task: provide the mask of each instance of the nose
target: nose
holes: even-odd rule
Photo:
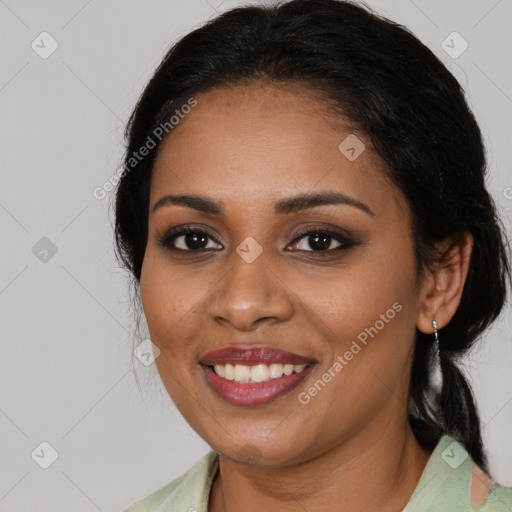
[[[230,262],[230,271],[212,291],[208,300],[208,310],[209,316],[219,323],[227,324],[239,331],[252,331],[264,322],[283,322],[288,320],[292,317],[294,308],[290,296],[290,289],[279,275],[277,269],[270,268],[269,261],[262,254],[254,261],[249,263],[234,252]]]

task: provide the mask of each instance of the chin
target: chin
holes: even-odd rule
[[[279,439],[249,439],[246,441],[241,441],[236,445],[228,440],[225,444],[211,443],[210,446],[219,454],[234,463],[250,467],[264,467],[269,468],[286,466],[298,462],[302,452],[298,451],[297,443],[291,443],[290,438],[286,441]]]

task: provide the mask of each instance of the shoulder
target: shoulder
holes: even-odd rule
[[[490,478],[472,461],[471,502],[474,510],[482,512],[491,512],[508,511],[512,510],[512,487],[503,486]]]
[[[198,512],[206,511],[210,488],[218,468],[218,455],[212,449],[185,473],[171,482],[145,498],[133,504],[122,512],[171,512],[175,511],[186,512],[189,510],[194,510]]]
[[[451,436],[443,435],[439,440],[427,463],[416,488],[409,502],[403,512],[512,512],[512,488],[501,485],[490,478],[477,466],[463,446]]]

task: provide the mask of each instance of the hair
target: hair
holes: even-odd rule
[[[441,61],[406,28],[379,15],[366,5],[340,0],[292,0],[280,4],[240,7],[227,11],[187,34],[170,48],[145,88],[126,126],[125,170],[118,184],[115,196],[115,241],[117,258],[129,272],[135,289],[139,290],[141,270],[148,234],[149,192],[153,165],[157,151],[165,137],[154,137],[156,127],[161,126],[194,95],[216,88],[224,88],[264,80],[270,83],[300,84],[318,93],[352,123],[371,143],[385,174],[404,195],[412,213],[413,239],[419,274],[437,261],[436,244],[448,238],[470,233],[475,241],[461,303],[449,324],[439,331],[442,386],[440,393],[433,393],[431,336],[417,330],[410,386],[409,420],[421,444],[428,445],[445,433],[460,441],[477,464],[489,475],[479,418],[472,391],[456,362],[470,349],[486,327],[496,319],[505,304],[510,277],[509,255],[503,228],[492,199],[485,186],[487,163],[480,129],[466,101],[463,89]],[[147,156],[134,164],[133,155],[151,139],[154,146]]]

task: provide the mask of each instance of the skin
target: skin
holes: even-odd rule
[[[440,329],[449,322],[459,304],[471,254],[471,236],[446,241],[438,248],[446,255],[444,262],[418,276],[413,246],[410,210],[402,193],[389,183],[367,137],[357,134],[367,148],[355,161],[349,161],[337,147],[351,132],[348,125],[326,114],[325,104],[308,89],[257,82],[247,85],[210,91],[196,96],[198,103],[159,148],[150,189],[149,234],[140,282],[142,302],[152,341],[162,351],[155,361],[166,389],[187,422],[219,455],[219,470],[211,490],[208,512],[251,510],[309,511],[400,510],[408,503],[431,453],[419,445],[408,423],[408,392],[416,328],[431,334],[434,315]],[[209,387],[198,361],[209,351],[238,343],[248,347],[265,344],[315,359],[314,371],[292,392],[266,405],[239,407],[226,402]],[[403,307],[308,404],[299,403],[298,394],[309,389],[350,347],[359,334],[374,324],[397,302]],[[285,214],[275,214],[273,202],[295,194],[321,191],[339,191],[370,207],[373,215],[347,204],[325,205]],[[348,234],[357,245],[322,256],[309,236],[296,237],[297,229],[316,227]],[[189,251],[164,249],[157,240],[171,228],[189,223],[210,233],[205,243],[212,250],[193,251],[181,235],[174,244]],[[197,194],[222,203],[223,215],[206,214],[182,205],[168,204],[152,212],[154,204],[165,194]],[[249,264],[235,250],[250,235],[262,248],[261,256]],[[331,237],[329,250],[341,244]]]

